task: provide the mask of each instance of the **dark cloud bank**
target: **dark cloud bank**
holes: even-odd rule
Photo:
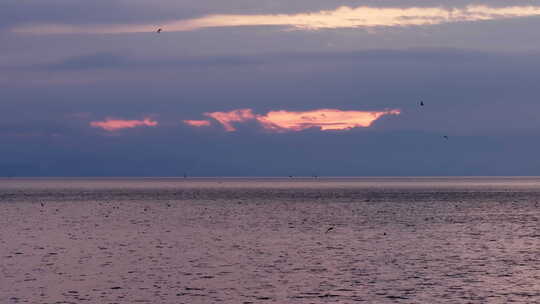
[[[191,176],[312,176],[501,175],[540,175],[540,164],[538,160],[540,127],[537,83],[540,76],[540,60],[537,52],[483,51],[442,48],[351,50],[330,51],[316,46],[350,37],[352,31],[311,33],[271,34],[256,29],[231,31],[205,31],[175,35],[158,42],[156,36],[132,36],[36,37],[2,36],[8,43],[0,45],[0,51],[15,59],[0,66],[0,176],[181,176],[185,173]],[[218,126],[195,130],[181,124],[182,119],[198,119],[204,112],[225,111],[251,107],[257,114],[275,110],[303,111],[321,108],[348,110],[378,110],[397,107],[403,111],[400,116],[384,117],[371,128],[332,132],[313,130],[281,134],[267,133],[255,124],[238,126],[238,132],[228,133]],[[143,11],[135,6],[126,10],[119,1],[111,6],[102,1],[84,4],[103,13],[99,19],[80,19],[79,23],[106,23],[118,18],[124,23],[140,17],[147,21],[162,19],[162,12]],[[112,133],[90,127],[90,121],[113,117],[125,119],[141,119],[149,115],[158,121],[160,126],[135,128]],[[73,10],[73,17],[41,4],[24,8],[31,22],[52,21],[75,22],[80,14]],[[14,13],[24,2],[9,1],[0,8],[11,8],[10,16],[0,9],[0,28],[27,22]],[[267,45],[301,46],[295,52],[291,46],[279,51],[256,45],[255,34],[269,40]],[[517,30],[538,21],[507,21],[513,25],[507,36],[518,41]],[[208,50],[195,43],[203,38],[216,38],[222,49]],[[468,27],[456,24],[447,36],[432,38],[443,40],[458,37]],[[187,18],[210,11],[194,4],[184,12]],[[493,22],[469,30],[488,34]],[[419,39],[411,32],[399,32],[412,41]],[[248,53],[240,47],[233,51],[235,44],[252,47]],[[67,1],[54,1],[65,10]],[[419,109],[418,100],[425,100],[426,106]],[[485,43],[496,43],[487,37]]]

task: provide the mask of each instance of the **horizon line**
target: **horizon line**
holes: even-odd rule
[[[540,178],[540,175],[386,175],[362,176],[314,175],[305,175],[277,176],[274,175],[270,176],[185,176],[187,177],[181,176],[11,176],[0,176],[0,180],[13,180],[18,179],[22,180],[27,179],[72,179],[76,180],[89,179],[172,179],[226,179],[355,179],[366,179],[370,178],[374,179],[395,178],[402,179],[417,178],[421,179],[438,178]]]

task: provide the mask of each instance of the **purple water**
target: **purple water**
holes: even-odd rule
[[[0,183],[0,303],[367,303],[540,303],[540,178],[354,178],[322,179],[2,179]]]

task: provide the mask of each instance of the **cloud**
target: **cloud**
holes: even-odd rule
[[[256,116],[253,114],[251,109],[240,109],[227,112],[218,112],[204,113],[204,115],[212,118],[216,120],[221,124],[222,124],[226,131],[232,132],[236,130],[232,124],[234,122],[244,122],[256,119]]]
[[[293,131],[299,131],[315,127],[319,128],[323,131],[332,130],[346,130],[358,127],[370,127],[374,121],[385,115],[398,115],[402,112],[398,110],[392,110],[376,112],[360,111],[345,111],[334,109],[320,109],[316,110],[303,112],[277,111],[272,111],[263,116],[257,117],[257,120],[262,124],[265,129],[278,132]]]
[[[368,6],[352,7],[343,6],[332,10],[291,14],[218,14],[208,15],[198,18],[177,20],[161,23],[161,27],[170,32],[179,31],[189,31],[206,28],[223,27],[256,26],[283,26],[301,30],[310,30],[352,28],[395,27],[434,25],[448,23],[481,21],[536,16],[540,16],[540,6],[520,6],[492,7],[485,5],[469,5],[461,8],[419,7],[400,8],[396,7],[372,7]],[[14,28],[13,32],[40,34],[72,34],[76,33],[97,34],[108,34],[153,32],[156,28],[155,24],[147,24],[88,25],[48,24],[23,26]]]
[[[322,131],[335,130],[347,130],[359,127],[370,127],[373,122],[385,115],[399,115],[401,110],[369,111],[346,111],[334,109],[321,109],[299,112],[279,110],[281,111],[271,111],[264,115],[255,115],[251,109],[239,109],[227,112],[215,112],[205,113],[203,114],[218,121],[228,132],[232,132],[236,130],[232,123],[238,122],[257,121],[266,130],[273,132],[281,132],[300,131],[311,128],[318,128]],[[183,120],[186,124],[196,127],[209,126],[211,122],[204,120]]]
[[[71,57],[51,63],[14,66],[0,66],[0,69],[8,69],[12,70],[21,69],[31,70],[32,69],[39,69],[60,71],[99,69],[156,68],[197,68],[239,66],[259,65],[265,63],[264,56],[229,55],[215,56],[188,56],[168,58],[135,58],[126,54],[101,52],[96,53]]]
[[[90,126],[97,128],[100,128],[106,131],[110,132],[128,128],[132,128],[144,126],[153,127],[158,125],[158,122],[153,120],[149,118],[145,118],[144,120],[124,120],[118,119],[108,118],[103,121],[94,121],[90,122]]]
[[[211,122],[207,120],[183,120],[184,123],[190,126],[197,127],[201,127],[210,126],[211,124]]]
[[[43,68],[49,68],[55,70],[82,70],[96,68],[114,68],[119,67],[126,66],[130,63],[126,56],[122,56],[118,54],[101,52],[93,54],[79,56],[68,58],[60,62],[55,63],[51,64],[43,65]]]
[[[195,7],[186,4],[184,0],[181,4],[175,1],[161,0],[150,2],[143,0],[95,0],[91,1],[79,0],[58,0],[36,1],[3,0],[0,11],[0,29],[19,24],[31,23],[38,24],[42,22],[61,22],[91,25],[99,24],[128,23],[153,22],[165,18],[169,19],[174,18],[192,18],[196,16],[201,16],[205,11],[201,5]]]

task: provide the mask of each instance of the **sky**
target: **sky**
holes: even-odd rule
[[[538,80],[540,76],[540,1],[331,0],[238,0],[218,1],[196,0],[2,0],[0,4],[0,177],[45,176],[252,176],[459,176],[540,175],[540,109]]]

